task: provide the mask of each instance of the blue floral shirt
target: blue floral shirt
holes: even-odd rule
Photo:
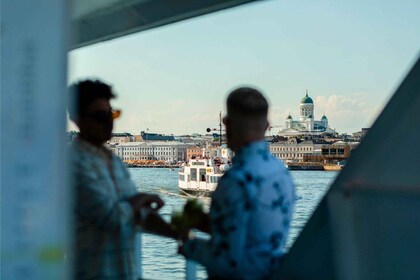
[[[211,240],[195,238],[185,243],[185,253],[187,258],[195,260],[205,266],[209,276],[233,279],[263,279],[278,267],[279,259],[284,253],[284,249],[290,226],[295,202],[295,193],[294,186],[289,173],[282,163],[271,155],[266,141],[258,141],[244,147],[237,152],[233,160],[233,166],[221,179],[213,195],[210,209],[211,231]]]

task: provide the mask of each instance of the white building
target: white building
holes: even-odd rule
[[[289,113],[285,123],[285,129],[279,131],[279,135],[284,136],[302,135],[309,134],[313,134],[329,133],[336,134],[336,132],[329,127],[328,120],[324,113],[320,120],[315,120],[314,103],[311,97],[308,96],[308,92],[302,99],[299,106],[299,119],[295,121]]]
[[[111,138],[108,142],[108,144],[119,144],[123,143],[132,142],[134,141],[134,137],[132,134],[128,133],[112,133],[112,137]]]
[[[120,157],[123,161],[144,160],[161,160],[171,162],[186,161],[187,155],[187,149],[190,145],[184,143],[178,142],[157,142],[135,142],[123,143],[115,146],[115,154]]]
[[[302,141],[296,138],[291,138],[286,141],[271,143],[269,145],[270,152],[274,155],[273,156],[286,162],[295,162],[302,161],[305,155],[321,155],[321,149],[324,143],[316,143],[311,140]]]
[[[204,150],[204,154],[206,157],[213,158],[217,157],[222,158],[226,158],[224,159],[230,160],[232,159],[234,155],[232,150],[229,149],[226,144],[221,145],[223,146],[213,146],[207,145],[207,146]]]

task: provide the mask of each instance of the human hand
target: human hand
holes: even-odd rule
[[[149,210],[153,210],[156,211],[160,209],[164,204],[163,200],[157,195],[153,194],[139,193],[135,195],[128,198],[127,201],[130,203],[132,207],[134,212],[138,212],[140,209],[145,208]]]
[[[195,236],[194,232],[190,230],[191,231],[186,232],[182,239],[178,239],[178,244],[177,253],[186,257],[185,246],[187,242],[194,239],[195,237]]]
[[[149,212],[144,218],[139,221],[144,231],[162,236],[172,238],[178,240],[179,238],[179,234],[173,229],[171,225],[164,220],[157,212]]]

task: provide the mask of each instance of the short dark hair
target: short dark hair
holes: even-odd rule
[[[242,87],[237,89],[236,89],[230,93],[227,99],[227,111],[228,115],[235,114],[239,114],[245,116],[259,116],[266,117],[268,113],[268,103],[266,99],[261,92],[256,89],[249,87]]]
[[[68,91],[69,97],[69,101],[74,101],[69,103],[68,110],[70,119],[74,120],[78,117],[83,116],[86,112],[87,107],[94,101],[101,98],[109,100],[115,98],[116,96],[113,92],[111,86],[99,80],[84,80],[74,83],[70,86]]]

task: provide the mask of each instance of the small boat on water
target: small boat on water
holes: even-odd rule
[[[183,192],[191,194],[198,195],[206,196],[211,194],[215,190],[220,179],[230,166],[225,158],[206,158],[190,159],[187,163],[180,167],[179,174],[178,183],[179,189]]]
[[[218,147],[208,147],[202,150],[202,154],[196,158],[192,158],[182,165],[179,170],[178,186],[181,192],[201,196],[209,196],[216,188],[220,179],[223,175],[230,167],[230,160],[233,156],[232,151],[225,145],[223,145],[222,136],[222,115],[220,110],[219,117],[219,130],[220,132],[218,136],[220,143]],[[206,129],[208,133],[212,131],[211,127]]]

